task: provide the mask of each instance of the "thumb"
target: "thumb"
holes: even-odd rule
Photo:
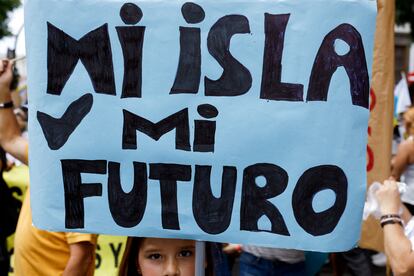
[[[0,64],[0,83],[5,84],[10,84],[10,83],[12,79],[12,70],[13,64],[11,61],[7,60],[2,60]]]

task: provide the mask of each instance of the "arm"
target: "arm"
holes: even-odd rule
[[[412,245],[409,239],[405,236],[403,227],[398,224],[388,224],[383,227],[384,233],[384,240],[385,252],[390,261],[391,267],[395,275],[413,275],[414,271],[414,253],[412,250]],[[394,181],[385,181],[383,186],[376,193],[380,206],[382,214],[398,214],[399,211],[402,205],[400,199],[397,183]],[[411,218],[410,213],[403,212],[403,219],[406,220]]]
[[[395,180],[399,180],[402,174],[405,170],[407,166],[409,163],[409,158],[411,147],[410,142],[404,141],[398,147],[397,153],[395,156],[392,160],[391,165],[391,179]]]
[[[0,108],[0,144],[4,149],[22,162],[26,164],[28,163],[27,155],[27,151],[28,145],[27,140],[21,137],[20,130],[12,108]],[[0,62],[0,103],[5,103],[11,101],[10,89],[9,89],[12,76],[12,65],[9,61]]]
[[[73,276],[77,275],[82,276],[87,275],[90,270],[92,265],[94,268],[94,261],[95,247],[93,243],[87,242],[81,242],[75,243],[69,245],[70,252],[70,256],[64,271],[63,276]]]

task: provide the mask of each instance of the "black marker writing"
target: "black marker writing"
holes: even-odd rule
[[[180,27],[180,53],[178,67],[176,77],[172,88],[170,94],[187,93],[197,93],[199,89],[201,70],[201,44],[200,29],[192,27]],[[204,20],[205,15],[203,10],[199,5],[192,3],[185,3],[181,9],[183,16],[187,23],[192,24],[199,23]]]
[[[146,27],[136,26],[120,27],[116,27],[119,40],[121,44],[124,60],[124,72],[122,92],[121,98],[134,97],[140,98],[142,94],[141,90],[142,82],[142,56],[145,28]],[[140,8],[134,4],[130,3],[125,3],[120,10],[120,15],[125,24],[133,25],[139,22],[142,17],[142,12]]]

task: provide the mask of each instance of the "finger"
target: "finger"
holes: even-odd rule
[[[9,60],[5,59],[7,60],[2,60],[1,64],[0,62],[1,66],[1,70],[0,70],[2,73],[6,71],[11,69],[13,64]]]
[[[389,188],[393,189],[397,189],[398,187],[398,185],[396,181],[390,181],[389,185],[388,183]]]
[[[7,61],[6,64],[7,64],[6,69],[8,71],[12,71],[12,69],[15,64],[15,63],[8,60],[5,61]]]
[[[2,73],[2,77],[4,75],[5,78],[11,78],[12,76],[12,67],[14,66],[12,62],[10,62],[7,60],[6,60],[2,62],[5,69],[4,70]]]
[[[398,186],[397,181],[393,180],[389,180],[387,186],[391,188],[399,187]]]
[[[7,67],[9,62],[7,61],[9,60],[2,60],[2,62],[0,64],[0,74],[4,72],[5,71]]]

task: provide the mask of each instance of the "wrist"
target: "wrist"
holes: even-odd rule
[[[380,220],[380,224],[383,229],[385,225],[398,224],[403,227],[404,227],[404,223],[400,216],[400,215],[394,213],[392,214],[386,214],[381,216]]]
[[[0,109],[12,109],[14,106],[13,101],[10,101],[6,102],[0,102]]]
[[[381,228],[384,228],[384,226],[389,225],[399,225],[400,227],[404,227],[403,221],[400,219],[392,219],[388,220],[385,220],[380,222]]]

